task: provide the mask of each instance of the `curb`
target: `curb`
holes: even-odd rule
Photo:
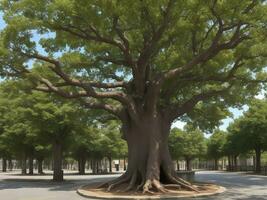
[[[111,193],[107,195],[100,194],[86,190],[85,188],[89,186],[90,185],[86,185],[81,187],[75,192],[80,195],[87,198],[102,199],[124,199],[122,200],[129,199],[137,199],[141,200],[146,199],[167,199],[174,198],[178,199],[185,198],[192,198],[207,196],[212,196],[220,194],[226,191],[226,188],[219,186],[219,188],[214,192],[210,192],[198,194],[179,195],[179,194],[156,195],[150,196],[152,195],[116,195]]]

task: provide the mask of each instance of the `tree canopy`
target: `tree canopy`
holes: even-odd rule
[[[255,82],[265,81],[265,74],[262,70],[266,65],[265,53],[266,43],[266,5],[261,1],[209,1],[205,2],[197,1],[175,1],[171,0],[151,1],[130,1],[126,2],[114,1],[99,2],[95,1],[35,1],[31,0],[13,1],[5,0],[0,3],[7,27],[1,32],[1,74],[5,76],[19,76],[27,77],[39,90],[52,91],[66,97],[86,99],[86,106],[93,108],[102,108],[118,116],[122,106],[127,108],[131,116],[138,111],[136,103],[140,100],[148,106],[161,106],[166,107],[172,120],[192,110],[199,101],[210,99],[208,104],[197,105],[195,111],[188,116],[198,119],[199,109],[219,115],[229,105],[238,104],[256,93],[257,89]],[[152,95],[161,100],[154,105],[149,99]],[[113,101],[112,107],[109,101]]]

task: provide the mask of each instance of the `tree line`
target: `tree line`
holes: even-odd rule
[[[0,84],[0,155],[3,159],[2,166],[4,172],[7,166],[7,160],[15,159],[20,161],[22,174],[26,174],[27,171],[26,164],[28,160],[28,174],[33,174],[33,162],[36,158],[38,165],[38,173],[43,174],[43,161],[47,158],[51,159],[53,164],[53,179],[57,181],[63,180],[62,162],[64,157],[71,157],[78,162],[79,174],[85,174],[85,164],[88,159],[92,160],[93,166],[93,172],[97,172],[98,162],[105,157],[109,160],[110,164],[109,171],[112,171],[111,163],[112,159],[125,157],[127,153],[126,143],[121,138],[118,122],[111,119],[105,119],[105,116],[98,117],[99,113],[86,110],[79,105],[72,102],[67,102],[63,99],[51,95],[36,91],[25,91],[21,86],[22,83],[16,83],[13,81],[5,81]],[[107,122],[102,124],[101,120]]]
[[[228,164],[227,169],[230,171],[234,171],[238,170],[237,157],[254,157],[253,162],[255,172],[260,173],[262,169],[262,155],[267,149],[267,101],[265,100],[253,99],[248,105],[249,109],[244,112],[242,116],[236,119],[228,126],[226,131],[215,129],[212,134],[208,135],[207,139],[199,129],[195,129],[189,126],[187,126],[182,130],[175,128],[171,131],[169,142],[170,149],[173,159],[182,159],[186,161],[186,169],[191,171],[191,161],[195,158],[201,158],[204,160],[213,160],[214,164],[213,165],[215,170],[219,170],[219,160],[224,157],[227,157]]]

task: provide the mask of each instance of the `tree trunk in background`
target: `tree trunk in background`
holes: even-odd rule
[[[83,157],[82,157],[78,159],[78,163],[79,173],[80,175],[84,175],[85,173],[85,169],[86,159]]]
[[[214,159],[214,170],[218,170],[218,159]]]
[[[186,170],[188,171],[192,171],[191,159],[186,159]]]
[[[235,154],[233,157],[234,161],[233,164],[234,162],[234,167],[233,167],[235,172],[236,170],[237,172],[237,156]]]
[[[228,157],[228,170],[231,171],[233,170],[232,165],[232,159],[230,155]]]
[[[255,171],[256,173],[260,173],[261,171],[261,149],[260,148],[256,148],[255,151],[255,157],[256,155],[255,162],[256,160],[255,165]]]
[[[29,157],[29,161],[28,159],[29,163],[29,175],[33,175],[34,171],[33,173],[33,157],[31,154]]]
[[[62,144],[59,142],[55,142],[53,145],[53,180],[56,181],[63,181],[63,177],[62,162],[63,153],[62,148]]]
[[[177,161],[176,159],[177,171],[180,171],[180,167],[178,159]]]
[[[92,166],[92,172],[93,174],[97,174],[97,162],[94,158],[91,162]]]
[[[111,156],[108,157],[109,163],[109,173],[112,173],[112,160]]]
[[[127,167],[126,169],[126,158],[124,156],[124,162],[123,160],[124,164],[123,162],[124,167],[124,171],[126,171]]]
[[[8,162],[8,167],[11,172],[13,169],[13,164],[12,159],[9,159]]]
[[[38,174],[43,174],[43,159],[39,159],[37,160],[38,168]]]
[[[100,173],[99,166],[99,160],[97,160],[96,163],[96,173],[99,174]]]
[[[27,158],[25,152],[22,157],[21,164],[21,172],[24,176],[27,172]]]
[[[2,161],[2,172],[6,172],[7,170],[7,162],[6,158],[3,158]]]

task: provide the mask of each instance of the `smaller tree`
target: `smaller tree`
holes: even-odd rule
[[[218,129],[214,131],[214,132],[209,139],[207,145],[207,154],[208,158],[213,159],[214,161],[214,169],[217,170],[218,170],[218,162],[220,158],[224,155],[224,147],[226,140],[226,134],[225,132]]]
[[[239,135],[239,143],[240,141],[244,152],[253,151],[255,152],[255,170],[258,174],[261,170],[261,155],[266,149],[267,151],[267,104],[265,100],[257,100],[255,99],[250,103],[248,111],[243,114],[245,115],[239,118],[239,119],[235,121],[235,123],[237,127],[235,130]]]
[[[124,160],[127,153],[127,147],[126,143],[122,138],[120,131],[120,126],[117,121],[113,120],[111,120],[104,124],[104,127],[101,128],[102,139],[101,144],[102,142],[103,152],[104,156],[105,156],[108,158],[109,162],[109,172],[112,172],[112,162],[113,158],[124,158]]]
[[[233,171],[237,170],[237,157],[242,154],[244,154],[247,152],[247,148],[245,144],[244,146],[244,142],[242,134],[240,134],[239,121],[241,120],[236,120],[232,123],[231,123],[227,129],[228,133],[227,131],[226,141],[224,145],[224,155],[227,156],[228,160],[228,170]]]
[[[172,157],[177,160],[180,158],[184,158],[186,162],[186,167],[188,171],[192,171],[192,167],[191,163],[193,159],[205,155],[206,151],[206,144],[204,135],[201,131],[197,129],[193,129],[192,127],[188,126],[187,126],[185,130],[185,131],[175,128],[171,130],[171,132],[169,142],[170,149]]]
[[[70,149],[72,157],[78,161],[78,170],[80,175],[86,174],[85,173],[85,167],[87,158],[89,158],[98,147],[97,141],[99,140],[99,136],[98,134],[99,130],[92,126],[91,127],[83,126],[79,128],[79,131],[75,131],[72,137],[72,144]]]

